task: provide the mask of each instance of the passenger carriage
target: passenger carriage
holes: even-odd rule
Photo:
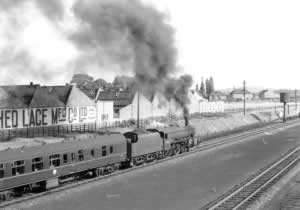
[[[112,172],[128,162],[126,150],[127,145],[126,140],[123,135],[115,135],[99,136],[94,139],[67,141],[30,147],[25,147],[17,149],[8,149],[0,152],[0,195],[2,191],[2,198],[11,193],[21,193],[27,190],[31,190],[35,188],[40,189],[44,189],[55,186],[63,182],[88,175],[95,176],[102,174]]]

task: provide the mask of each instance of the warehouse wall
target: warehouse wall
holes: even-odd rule
[[[96,106],[97,108],[97,123],[109,123],[114,121],[114,114],[113,105],[113,101],[98,101]]]

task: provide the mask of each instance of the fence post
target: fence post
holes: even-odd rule
[[[84,130],[83,128],[84,132],[85,134],[85,129],[86,125],[84,122]]]
[[[58,129],[57,135],[59,135],[60,131],[60,126],[58,126],[57,131]]]

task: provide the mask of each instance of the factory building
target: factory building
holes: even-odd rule
[[[0,129],[20,128],[33,127],[58,125],[96,122],[96,106],[93,100],[88,97],[75,86],[65,85],[67,86],[43,86],[30,84],[32,85],[8,86],[4,86],[0,87]]]

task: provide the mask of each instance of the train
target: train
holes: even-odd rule
[[[171,127],[145,130],[139,129],[124,133],[109,134],[86,140],[78,140],[66,141],[29,147],[24,147],[16,149],[8,149],[0,152],[0,201],[5,201],[8,197],[21,195],[27,192],[42,191],[56,187],[64,183],[71,181],[88,177],[95,177],[111,173],[118,170],[122,170],[171,156],[186,152],[200,143],[200,139],[195,136],[195,129],[191,126],[184,126],[182,127]]]

